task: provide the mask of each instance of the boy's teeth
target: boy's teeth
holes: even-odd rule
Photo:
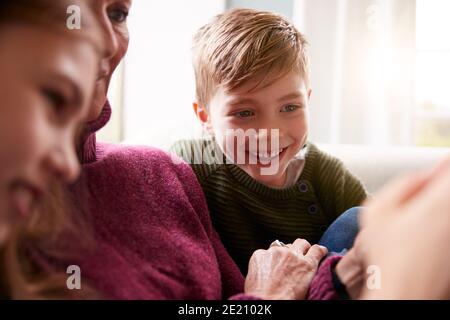
[[[256,157],[258,157],[262,159],[270,159],[275,157],[279,155],[283,150],[284,149],[280,149],[276,151],[273,151],[270,155],[259,153],[251,152],[252,155]]]

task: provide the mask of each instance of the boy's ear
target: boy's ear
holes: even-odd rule
[[[307,94],[308,100],[310,99],[312,91],[313,90],[309,89]]]
[[[198,104],[199,103],[194,102],[193,105],[193,109],[197,117],[202,123],[203,124],[207,124],[208,120],[208,115],[206,110],[203,106]]]

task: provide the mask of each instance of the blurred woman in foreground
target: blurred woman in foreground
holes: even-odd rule
[[[98,70],[99,55],[102,51],[102,38],[89,8],[85,6],[83,1],[73,0],[14,0],[0,2],[0,94],[0,298],[27,299],[64,297],[68,292],[62,293],[67,277],[38,266],[32,257],[35,251],[52,251],[54,237],[60,232],[66,231],[71,224],[69,215],[55,207],[43,207],[44,199],[48,197],[49,188],[57,181],[71,182],[78,176],[80,169],[75,150],[75,135],[87,115]],[[81,29],[69,30],[68,25],[68,7],[75,4],[82,12]]]

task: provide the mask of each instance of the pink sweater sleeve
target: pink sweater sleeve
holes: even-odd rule
[[[178,166],[179,173],[186,185],[189,184],[189,188],[185,188],[188,195],[195,210],[202,221],[210,239],[213,248],[215,253],[220,271],[222,283],[222,299],[241,300],[259,300],[259,298],[247,295],[243,293],[244,289],[244,277],[241,272],[224,247],[217,232],[213,228],[203,191],[197,179],[190,166],[186,165],[183,163]]]
[[[333,256],[325,259],[320,265],[316,275],[313,279],[311,283],[310,288],[307,299],[310,300],[336,300],[340,299],[339,295],[335,287],[333,282],[332,271],[336,264],[343,257],[339,256]]]
[[[244,294],[244,278],[242,274],[235,263],[230,256],[223,245],[216,231],[214,229],[212,242],[217,256],[222,277],[223,292],[222,294],[225,299],[234,300],[260,300],[260,298]]]

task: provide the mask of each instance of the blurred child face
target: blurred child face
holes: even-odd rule
[[[0,31],[0,104],[0,244],[12,223],[22,216],[26,216],[40,198],[50,180],[54,178],[70,181],[78,177],[79,167],[74,146],[75,133],[87,113],[98,68],[98,59],[92,45],[73,37],[67,37],[43,28],[28,26],[1,26]]]
[[[222,149],[226,154],[240,152],[245,154],[245,162],[236,164],[254,179],[269,186],[279,187],[283,185],[286,179],[286,169],[289,162],[302,148],[306,143],[308,132],[308,103],[310,92],[306,87],[305,82],[298,73],[291,72],[267,86],[256,90],[252,90],[258,84],[257,80],[251,81],[232,91],[219,87],[212,99],[208,109],[208,122]],[[226,149],[226,131],[232,129],[254,129],[257,133],[255,138],[258,142],[257,148],[248,143],[237,145],[233,151]],[[270,166],[277,160],[276,171],[265,175],[261,168]],[[261,142],[264,138],[267,142],[267,148],[261,148]],[[271,138],[277,138],[278,146],[271,143]],[[274,129],[278,129],[278,137],[272,137]],[[234,159],[238,159],[235,154]]]

